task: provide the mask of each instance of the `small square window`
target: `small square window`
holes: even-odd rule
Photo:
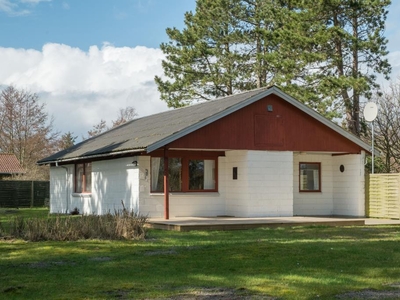
[[[320,192],[321,190],[321,164],[319,163],[306,163],[301,162],[299,165],[299,188],[300,192]]]

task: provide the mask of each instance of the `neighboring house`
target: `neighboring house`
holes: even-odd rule
[[[12,177],[14,175],[19,175],[25,173],[24,169],[21,166],[15,154],[12,154],[0,153],[0,180],[6,178]]]
[[[101,214],[121,208],[121,199],[127,208],[153,217],[206,216],[229,215],[239,217],[286,216],[301,215],[336,215],[365,216],[364,169],[365,156],[370,150],[367,144],[275,87],[269,87],[250,91],[235,95],[133,120],[39,161],[39,165],[50,164],[50,205],[52,213],[69,212],[76,207],[84,214]]]

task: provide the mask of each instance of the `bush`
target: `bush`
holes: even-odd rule
[[[62,216],[58,215],[54,217],[25,219],[20,217],[16,217],[11,220],[9,235],[13,238],[19,238],[31,241],[42,241],[46,240],[53,241],[72,241],[82,239],[107,239],[111,240],[124,239],[145,239],[146,235],[145,225],[147,218],[132,211],[130,212],[124,208],[123,210],[115,211],[114,214],[109,213],[105,215]],[[6,236],[7,235],[4,229],[1,229],[0,235]]]

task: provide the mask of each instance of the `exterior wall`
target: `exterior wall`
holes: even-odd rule
[[[291,152],[277,152],[237,150],[239,151],[227,151],[225,157],[218,157],[218,193],[170,193],[170,217],[199,216],[210,216],[227,215],[239,217],[284,216],[293,216],[293,180],[293,173],[292,169],[293,161],[293,156]],[[164,217],[164,193],[150,193],[150,176],[140,178],[140,212],[151,217]],[[150,171],[150,156],[143,156],[139,158],[140,171],[144,173],[146,169]],[[232,180],[232,167],[238,167],[238,180]]]
[[[365,216],[365,190],[364,166],[365,152],[361,154],[354,154],[333,156],[330,154],[295,154],[293,168],[294,171],[293,176],[294,187],[293,191],[294,197],[294,215],[332,215],[355,216]],[[321,162],[321,192],[299,192],[299,162]],[[340,173],[340,165],[344,165],[345,171]]]
[[[334,214],[333,201],[333,195],[334,191],[333,186],[333,172],[332,170],[333,158],[330,153],[324,154],[301,154],[298,153],[294,154],[293,167],[293,175],[294,215],[330,215]],[[299,192],[299,162],[321,162],[321,192]]]
[[[365,216],[364,181],[364,152],[360,155],[303,154],[289,152],[232,150],[226,152],[226,156],[218,158],[218,192],[206,193],[170,193],[170,217],[229,215],[239,217],[287,216],[298,215],[338,215]],[[74,164],[50,168],[50,213],[70,213],[76,206],[82,214],[103,214],[121,208],[121,200],[123,200],[126,208],[135,210],[154,218],[164,216],[164,195],[160,193],[150,193],[150,156],[140,156],[110,160],[92,162],[92,194],[73,194],[74,185],[73,180]],[[321,192],[309,193],[299,191],[299,162],[321,162]],[[238,167],[238,180],[233,180],[232,174],[232,167]],[[131,166],[132,159],[138,161],[138,167]],[[344,165],[345,169],[343,173],[339,170],[340,165]]]
[[[218,186],[219,192],[204,193],[200,192],[196,193],[169,193],[169,213],[171,218],[175,217],[198,216],[216,216],[225,214],[225,203],[223,195],[224,191],[223,180],[221,180],[222,173],[220,169],[223,163],[220,157],[218,163],[219,174],[218,181]],[[140,202],[139,207],[141,213],[153,218],[160,218],[164,217],[164,193],[150,193],[150,156],[139,156],[139,166],[140,172],[145,176],[140,176],[139,185],[139,196]],[[147,176],[144,175],[148,169]]]
[[[226,214],[241,217],[289,216],[293,216],[293,171],[292,167],[293,163],[293,156],[292,152],[254,151],[227,151],[225,161],[226,199]],[[238,180],[232,180],[232,167],[238,167]]]
[[[338,215],[353,216],[357,216],[361,217],[365,216],[365,174],[364,170],[365,153],[363,152],[359,155],[345,155],[335,156],[332,158],[333,164],[333,214]],[[344,166],[344,172],[340,172],[340,165]]]
[[[71,204],[71,195],[72,177],[73,165],[68,165],[61,167],[51,167],[50,170],[50,213],[66,213],[70,212]]]
[[[121,200],[124,202],[124,206],[129,210],[138,211],[139,197],[138,183],[139,181],[139,171],[138,167],[132,166],[132,161],[137,159],[137,157],[126,157],[128,158],[123,158],[111,160],[97,161],[92,163],[92,193],[90,199],[85,199],[83,207],[83,212],[86,213],[103,214],[109,212],[113,212],[122,208]]]
[[[133,157],[92,162],[92,194],[78,193],[74,193],[74,184],[73,179],[74,165],[54,167],[50,167],[50,213],[70,213],[74,208],[78,208],[81,213],[86,214],[102,214],[123,208],[121,202],[123,200],[125,207],[129,210],[138,210],[139,190],[138,192],[139,172],[138,167],[128,166],[132,163]],[[68,170],[68,175],[66,175],[66,167]]]

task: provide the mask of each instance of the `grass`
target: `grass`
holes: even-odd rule
[[[184,233],[150,230],[146,241],[116,241],[84,240],[73,242],[25,242],[21,240],[11,240],[0,241],[0,298],[15,299],[110,299],[116,298],[141,299],[171,297],[206,288],[222,288],[235,289],[239,293],[278,297],[282,299],[334,299],[336,295],[350,291],[368,289],[390,289],[390,285],[400,284],[400,227],[392,226],[374,227],[315,227],[267,228],[241,231],[205,231]],[[0,212],[0,222],[6,223],[10,215],[5,216]],[[48,214],[39,209],[38,214],[43,216]],[[20,210],[22,214],[34,214]]]

